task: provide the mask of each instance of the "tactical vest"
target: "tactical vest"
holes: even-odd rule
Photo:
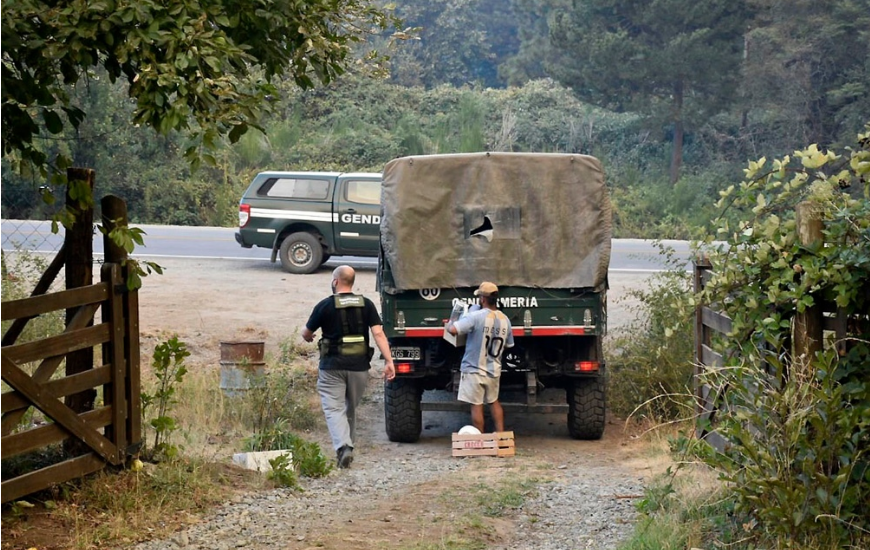
[[[367,345],[365,339],[366,327],[363,320],[363,313],[365,305],[364,297],[350,294],[336,294],[334,298],[334,305],[341,319],[342,327],[342,337],[337,341],[324,338],[319,341],[321,356],[371,357],[370,349]],[[353,313],[353,323],[350,322],[351,312]]]

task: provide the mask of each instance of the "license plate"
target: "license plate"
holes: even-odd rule
[[[390,349],[394,360],[398,359],[409,360],[421,360],[421,349],[418,347],[394,347]]]

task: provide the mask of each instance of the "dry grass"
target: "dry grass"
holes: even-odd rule
[[[143,470],[107,470],[75,482],[66,483],[3,508],[3,549],[24,548],[83,550],[124,545],[168,535],[204,511],[227,500],[234,493],[261,489],[273,485],[264,476],[231,466],[232,453],[243,451],[245,440],[260,426],[271,424],[280,416],[300,431],[322,423],[318,403],[312,399],[316,374],[306,356],[299,357],[296,349],[287,345],[278,358],[267,357],[267,375],[256,388],[231,398],[221,388],[221,374],[218,365],[189,364],[187,373],[176,388],[176,402],[168,411],[181,428],[171,435],[170,442],[180,447],[183,458],[144,466]],[[142,356],[142,385],[145,392],[152,391],[157,383],[146,350]],[[144,419],[143,430],[147,445],[153,444],[155,434]],[[169,336],[161,334],[148,340]]]
[[[84,550],[129,544],[170,533],[193,520],[195,514],[225,501],[236,492],[265,487],[263,478],[251,472],[227,466],[198,460],[186,459],[157,465],[148,465],[140,471],[105,471],[75,482],[68,483],[3,508],[3,548],[75,549]],[[23,503],[35,503],[32,507]]]

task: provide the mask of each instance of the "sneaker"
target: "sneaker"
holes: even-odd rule
[[[353,448],[347,445],[346,445],[337,450],[337,454],[338,464],[339,468],[349,468],[353,460]]]

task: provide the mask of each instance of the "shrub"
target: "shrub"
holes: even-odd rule
[[[239,404],[242,413],[250,423],[255,433],[264,432],[280,420],[287,423],[291,428],[299,430],[310,430],[316,426],[319,418],[318,411],[313,410],[308,400],[316,383],[316,378],[303,367],[295,366],[283,363],[296,353],[293,348],[282,344],[282,351],[278,363],[270,367],[266,375],[251,381],[250,387],[245,393],[244,400]]]
[[[152,407],[156,409],[153,417],[147,422],[154,430],[154,442],[151,448],[147,453],[150,458],[177,458],[180,449],[171,442],[171,436],[179,427],[175,417],[170,415],[172,410],[178,401],[176,394],[177,388],[182,382],[188,371],[184,361],[190,354],[185,343],[180,341],[176,336],[156,346],[154,351],[152,365],[158,383],[153,393],[141,392],[142,416],[146,419],[148,412]]]
[[[813,146],[794,154],[799,166],[788,156],[769,165],[764,159],[749,164],[746,181],[724,192],[720,206],[733,212],[720,222],[720,235],[728,241],[710,258],[715,272],[699,300],[722,309],[732,320],[733,330],[719,344],[727,359],[723,368],[708,369],[705,380],[724,397],[725,413],[718,415],[717,431],[730,443],[723,452],[701,452],[700,458],[720,471],[735,502],[735,511],[747,517],[757,538],[780,545],[801,544],[813,547],[865,546],[870,532],[870,339],[870,328],[866,314],[870,306],[870,192],[865,180],[870,172],[870,132],[859,136],[859,147],[844,158]],[[824,302],[837,304],[845,318],[851,317],[851,338],[838,342],[830,337],[819,352],[809,357],[793,349],[792,334],[797,316]],[[824,243],[804,245],[798,235],[794,209],[799,202],[823,221]]]
[[[306,441],[297,435],[290,432],[287,423],[281,419],[265,430],[254,434],[246,440],[245,447],[247,451],[292,450],[292,466],[286,459],[280,460],[276,459],[275,463],[271,463],[277,480],[281,483],[290,486],[295,486],[295,473],[305,477],[322,477],[328,474],[332,469],[331,463],[323,454],[318,443]],[[292,468],[294,474],[292,476],[283,472]],[[291,479],[294,483],[288,483]]]
[[[608,342],[610,352],[608,360],[608,393],[611,411],[624,417],[634,414],[656,420],[671,420],[688,417],[692,412],[693,340],[693,311],[689,303],[691,292],[691,275],[676,258],[673,250],[660,244],[660,250],[668,259],[669,269],[651,276],[648,288],[628,291],[628,298],[638,300],[638,305],[631,308],[636,315],[636,320],[617,332]]]

